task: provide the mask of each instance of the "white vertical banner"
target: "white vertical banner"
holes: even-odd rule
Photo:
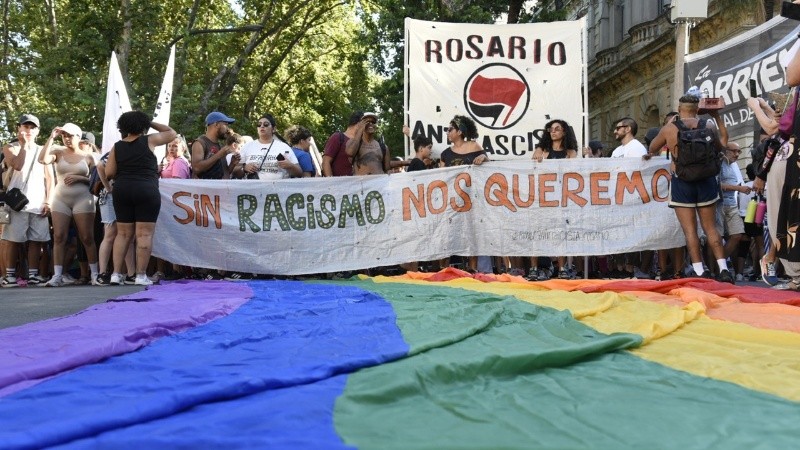
[[[116,53],[112,51],[107,82],[107,90],[105,110],[103,126],[102,153],[107,153],[121,137],[117,127],[117,121],[121,114],[131,110],[130,102],[125,85],[120,70],[117,58]]]
[[[536,130],[542,130],[547,122],[553,119],[564,119],[574,130],[578,144],[584,142],[584,110],[587,103],[582,85],[585,71],[582,33],[586,26],[585,20],[527,24],[472,24],[432,22],[406,19],[406,116],[413,135],[423,134],[432,138],[436,156],[449,145],[443,130],[455,115],[466,115],[476,122],[480,136],[478,141],[494,160],[513,159],[530,159],[538,141]]]
[[[171,99],[173,87],[175,52],[175,46],[172,45],[167,66],[157,102],[153,115],[153,121],[162,124],[169,125],[171,110]],[[166,146],[162,145],[155,148],[154,152],[159,162],[165,157]],[[148,133],[153,133],[157,131],[151,128]]]

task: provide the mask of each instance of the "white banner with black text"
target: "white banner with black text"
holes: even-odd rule
[[[573,128],[579,146],[583,141],[584,94],[582,87],[585,70],[582,49],[585,20],[522,24],[477,24],[430,22],[406,18],[405,46],[406,118],[413,136],[421,134],[432,138],[435,156],[449,145],[444,129],[455,115],[466,115],[476,122],[480,136],[477,142],[488,152],[493,160],[510,159],[530,159],[546,123],[552,119],[563,119]]]

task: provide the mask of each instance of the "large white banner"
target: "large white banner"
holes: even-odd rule
[[[464,166],[391,175],[283,180],[272,182],[249,180],[161,180],[162,206],[155,234],[154,255],[170,261],[191,266],[248,272],[286,275],[360,269],[458,255],[527,256],[558,256],[599,255],[677,247],[686,243],[673,211],[667,207],[669,175],[666,160],[616,159],[490,162],[480,166]]]
[[[584,73],[582,32],[585,28],[585,20],[544,23],[497,25],[431,22],[415,20],[406,18],[406,73],[405,114],[413,135],[422,134],[432,137],[435,156],[449,145],[444,129],[455,115],[467,115],[476,121],[480,135],[479,142],[494,160],[511,159],[530,159],[538,140],[533,131],[542,129],[550,119],[564,119],[575,131],[579,146],[583,141],[584,95],[582,88]]]
[[[175,56],[175,46],[172,45],[164,77],[159,95],[152,119],[152,121],[160,124],[169,125],[171,112],[171,99],[173,87]],[[155,148],[154,151],[158,161],[163,162],[166,154],[166,145],[162,145]],[[149,135],[157,131],[151,128],[148,132]]]
[[[117,121],[123,113],[131,110],[131,106],[123,78],[121,74],[117,58],[116,53],[112,51],[107,80],[107,91],[103,127],[103,133],[102,146],[101,150],[103,154],[109,152],[116,142],[120,140],[121,136],[117,127]]]

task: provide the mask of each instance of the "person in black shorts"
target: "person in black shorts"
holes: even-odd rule
[[[113,262],[114,270],[109,283],[118,285],[123,283],[124,277],[122,270],[126,251],[132,239],[136,235],[136,285],[149,285],[153,283],[146,277],[146,269],[151,255],[153,234],[160,209],[161,201],[158,185],[158,161],[153,151],[155,147],[169,143],[176,138],[177,134],[170,126],[152,122],[148,115],[140,111],[131,111],[122,114],[116,123],[123,138],[114,144],[106,163],[106,174],[109,179],[114,179],[113,192],[118,231],[113,248]],[[158,133],[146,134],[151,127]]]

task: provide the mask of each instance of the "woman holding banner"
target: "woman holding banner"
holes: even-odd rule
[[[451,121],[449,127],[445,128],[448,140],[453,144],[441,153],[440,167],[449,167],[474,164],[480,165],[489,160],[485,151],[476,141],[479,135],[474,121],[468,117],[457,115]],[[468,269],[473,272],[492,273],[491,257],[468,257]]]
[[[577,147],[578,149],[577,139],[572,128],[566,121],[559,119],[548,121],[545,127],[545,132],[536,147],[532,159],[538,162],[541,162],[546,159],[560,159],[575,158],[578,156]],[[552,273],[550,267],[552,261],[544,268],[540,268],[538,262],[538,258],[534,256],[530,258],[531,267],[528,276],[530,280],[544,281],[549,279]],[[572,278],[566,267],[566,257],[558,257],[559,274],[559,278],[567,279]]]

